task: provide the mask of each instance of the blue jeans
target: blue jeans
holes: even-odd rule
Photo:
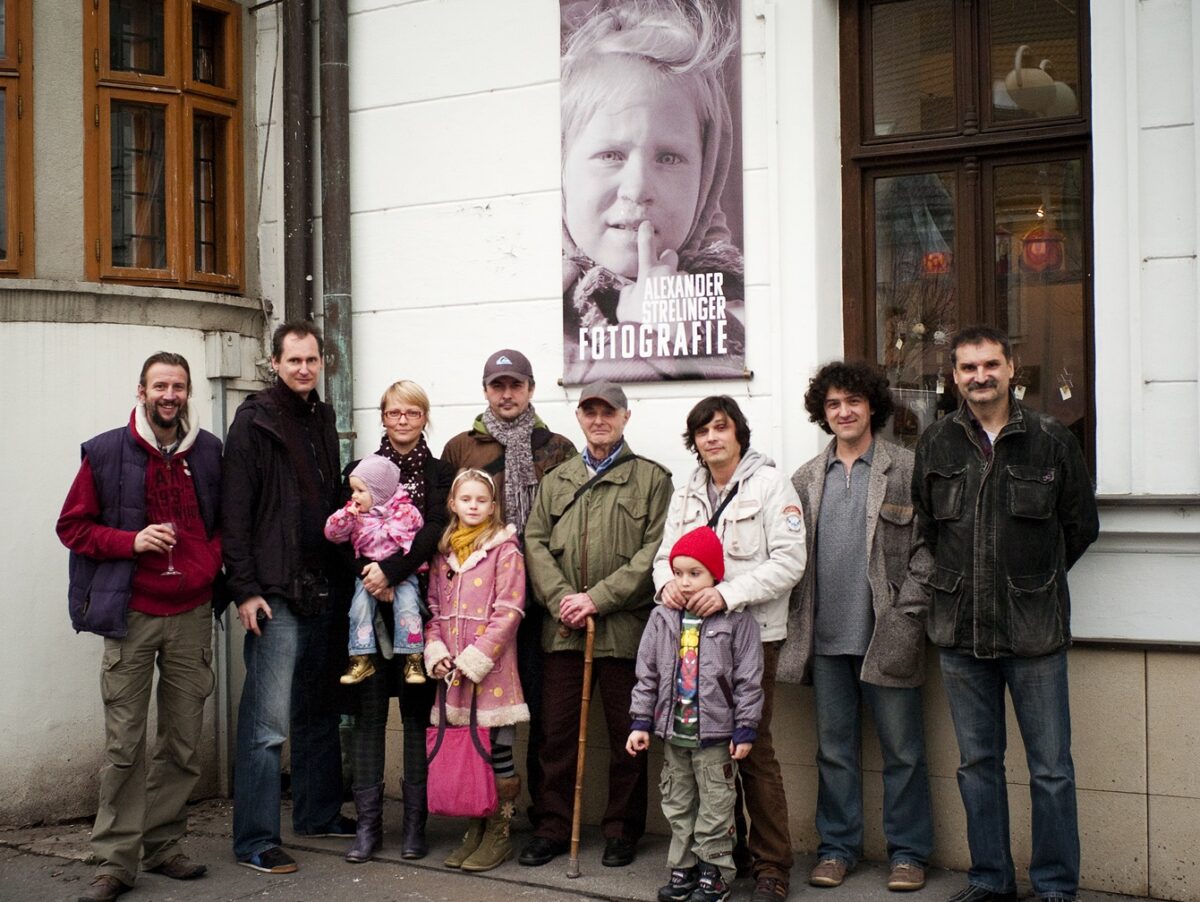
[[[818,858],[835,858],[853,869],[862,853],[863,835],[862,775],[861,770],[861,702],[864,698],[871,710],[883,757],[883,828],[887,840],[889,860],[893,865],[904,862],[925,866],[932,851],[933,829],[923,730],[921,689],[882,687],[860,681],[863,657],[847,655],[814,655],[813,666],[818,742],[817,758],[819,777],[816,825],[821,838]]]
[[[415,574],[394,586],[394,598],[392,603],[394,622],[394,651],[398,654],[405,655],[423,652],[424,647],[423,636],[423,624],[420,612],[418,578]],[[350,607],[348,652],[352,655],[368,655],[378,652],[374,624],[377,601],[364,587],[359,578],[355,585],[355,591]]]
[[[235,856],[241,861],[280,844],[280,751],[290,725],[293,810],[293,828],[297,834],[321,833],[331,826],[340,815],[342,788],[339,719],[334,692],[337,681],[334,651],[341,631],[333,610],[309,617],[296,617],[283,597],[268,596],[273,618],[259,621],[262,636],[247,632],[244,641],[245,680],[239,706],[235,765],[233,834]]]
[[[942,648],[939,657],[960,753],[958,781],[967,817],[968,839],[972,862],[968,882],[997,893],[1015,889],[1015,872],[1011,852],[1004,758],[1006,749],[1005,688],[1007,684],[1025,748],[1029,772],[1032,816],[1032,856],[1028,873],[1035,893],[1043,899],[1075,899],[1079,880],[1079,847],[1074,770],[1070,747],[1071,737],[1066,652],[1031,658],[1006,657],[981,660],[970,654]]]

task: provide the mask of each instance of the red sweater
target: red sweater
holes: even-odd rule
[[[174,565],[182,576],[163,576],[167,566],[166,553],[150,552],[135,555],[133,549],[136,532],[107,527],[100,522],[100,504],[88,459],[84,459],[64,504],[56,529],[65,546],[78,554],[99,559],[137,558],[129,608],[146,614],[164,616],[183,613],[211,600],[213,583],[221,567],[221,546],[219,532],[207,537],[187,461],[188,447],[166,459],[155,444],[146,441],[136,430],[136,409],[130,420],[130,430],[148,455],[146,471],[146,523],[175,522],[177,539],[173,554]]]

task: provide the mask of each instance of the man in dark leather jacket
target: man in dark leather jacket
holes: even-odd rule
[[[1079,848],[1074,773],[1071,755],[1066,651],[1070,643],[1070,607],[1066,573],[1099,534],[1094,492],[1081,449],[1072,434],[1053,418],[1022,406],[1008,388],[1014,373],[1010,341],[1004,333],[979,325],[959,331],[950,348],[955,382],[964,400],[957,412],[932,425],[922,436],[917,449],[912,491],[920,541],[933,555],[928,635],[940,649],[940,662],[960,752],[958,779],[966,813],[972,862],[968,886],[950,901],[1015,900],[1015,874],[1010,847],[1004,766],[1006,685],[1012,698],[1029,764],[1033,838],[1029,876],[1038,899],[1074,900],[1079,882]]]

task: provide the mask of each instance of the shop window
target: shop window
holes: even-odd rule
[[[85,88],[87,108],[86,173],[89,278],[230,291],[241,289],[241,231],[240,76],[239,67],[241,6],[229,0],[85,0]]]
[[[0,0],[0,276],[30,277],[33,273],[32,149],[32,76],[30,12],[30,0]]]
[[[947,345],[957,328],[981,322],[1003,329],[1012,337],[1017,374],[1012,385],[1024,404],[1055,416],[1072,430],[1093,456],[1091,209],[1087,7],[1085,0],[977,0],[842,0],[844,322],[847,354],[876,361],[885,368],[898,400],[891,436],[911,447],[925,427],[957,406]]]

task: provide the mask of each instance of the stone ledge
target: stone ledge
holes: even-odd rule
[[[264,334],[264,308],[269,303],[261,299],[209,292],[166,288],[51,280],[2,280],[0,284],[0,322],[83,323],[101,323],[194,329],[205,332],[216,331],[233,332],[260,340]]]

